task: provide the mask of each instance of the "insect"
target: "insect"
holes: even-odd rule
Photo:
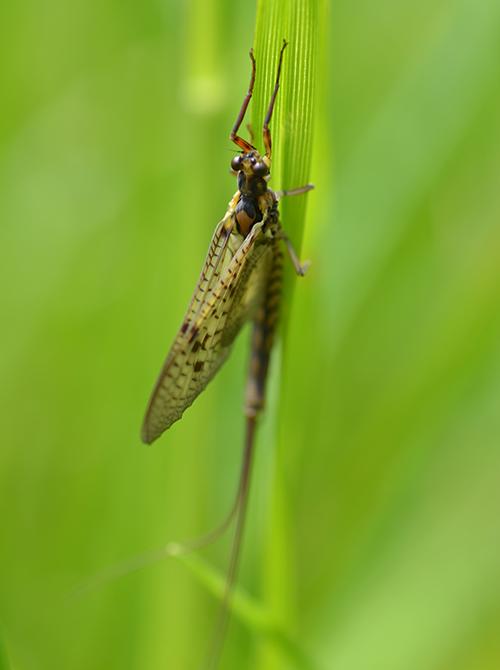
[[[283,266],[282,243],[284,243],[297,273],[303,276],[306,266],[300,263],[291,243],[280,224],[278,206],[281,196],[305,193],[314,187],[310,184],[287,191],[273,191],[268,186],[271,168],[272,145],[270,124],[280,84],[283,56],[288,43],[284,40],[279,56],[275,84],[262,128],[265,153],[261,155],[253,145],[238,134],[253,93],[256,70],[254,54],[250,50],[251,74],[249,87],[229,138],[238,146],[240,152],[231,160],[231,168],[237,176],[237,191],[231,199],[226,213],[215,229],[204,265],[186,314],[151,395],[142,427],[142,438],[145,443],[153,442],[178,419],[208,384],[228,356],[234,339],[245,322],[253,321],[250,361],[245,402],[246,428],[245,448],[236,498],[231,513],[219,530],[226,527],[235,515],[237,520],[226,585],[226,590],[215,648],[220,645],[227,619],[227,602],[236,573],[245,516],[257,416],[264,406],[266,377],[279,314]],[[213,659],[219,653],[214,648]]]

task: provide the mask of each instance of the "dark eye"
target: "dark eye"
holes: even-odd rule
[[[262,161],[258,161],[253,167],[253,171],[256,176],[263,176],[267,174],[268,174],[268,168],[266,164]]]
[[[242,158],[239,154],[232,159],[231,164],[231,168],[236,172],[241,170],[242,164]]]

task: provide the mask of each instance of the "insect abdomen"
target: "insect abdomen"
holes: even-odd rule
[[[283,263],[283,258],[281,250],[278,244],[272,244],[272,251],[273,255],[263,300],[254,318],[251,349],[250,370],[246,392],[245,412],[247,416],[255,416],[264,407],[265,386],[270,356],[278,321],[282,287]]]

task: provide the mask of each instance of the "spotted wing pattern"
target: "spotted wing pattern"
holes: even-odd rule
[[[174,422],[178,420],[208,383],[228,356],[232,342],[244,322],[251,318],[257,307],[262,292],[258,289],[265,279],[271,257],[270,246],[274,242],[262,232],[267,219],[257,223],[233,252],[232,248],[238,237],[233,228],[234,213],[230,213],[219,224],[214,234],[203,270],[182,326],[173,344],[152,394],[143,424],[142,439],[147,443],[151,443]]]

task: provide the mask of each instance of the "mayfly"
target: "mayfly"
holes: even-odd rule
[[[213,377],[226,359],[234,339],[245,322],[253,321],[250,362],[245,402],[246,430],[245,446],[237,494],[231,513],[222,526],[208,537],[214,537],[237,515],[235,534],[228,572],[217,645],[221,644],[227,616],[227,602],[235,577],[244,523],[253,449],[256,419],[264,404],[266,377],[278,319],[282,282],[282,259],[281,242],[284,242],[297,274],[303,275],[305,270],[280,224],[278,206],[281,196],[305,193],[314,187],[309,184],[292,190],[275,192],[268,187],[271,167],[272,141],[269,127],[279,88],[284,50],[288,43],[284,41],[279,56],[275,83],[263,125],[263,141],[265,152],[262,156],[253,145],[238,134],[253,93],[256,70],[254,54],[250,50],[251,74],[249,87],[229,138],[240,148],[231,162],[232,171],[237,175],[237,190],[230,202],[226,213],[215,229],[204,265],[184,320],[171,348],[150,398],[142,429],[142,438],[145,443],[151,443],[180,418]],[[213,658],[219,653],[215,648]]]

